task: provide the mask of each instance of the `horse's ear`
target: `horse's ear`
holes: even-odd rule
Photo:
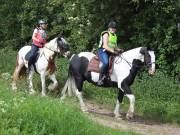
[[[148,47],[147,46],[147,50],[150,51],[155,51],[154,48]]]
[[[148,50],[147,47],[142,47],[140,50],[141,55],[142,54],[146,54]]]
[[[59,40],[57,41],[61,40],[61,36],[58,36],[57,40]]]

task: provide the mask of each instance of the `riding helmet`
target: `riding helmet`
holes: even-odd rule
[[[46,20],[39,20],[38,22],[39,26],[41,24],[47,24]]]
[[[108,25],[108,28],[113,28],[117,29],[117,23],[114,21],[110,21]]]

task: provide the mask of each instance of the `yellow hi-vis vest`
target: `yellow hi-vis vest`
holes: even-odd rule
[[[106,33],[108,33],[109,37],[108,42],[108,46],[113,52],[114,50],[117,46],[117,37],[115,33],[112,33],[108,31],[105,31],[101,33],[101,35],[99,44],[99,48],[102,48],[103,44],[103,35]]]

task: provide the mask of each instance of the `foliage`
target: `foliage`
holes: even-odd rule
[[[8,0],[3,0],[0,4],[0,14],[2,15],[0,19],[0,48],[7,47],[13,47],[14,49],[18,49],[26,44],[30,44],[33,30],[39,19],[47,19],[49,28],[48,26],[49,40],[59,35],[64,36],[71,43],[71,52],[90,51],[93,49],[97,49],[97,45],[99,41],[99,36],[101,32],[107,29],[107,23],[111,20],[116,20],[118,23],[118,28],[119,30],[117,34],[119,38],[118,44],[125,49],[130,49],[139,46],[147,46],[155,49],[157,56],[157,63],[162,71],[174,77],[179,79],[180,67],[179,63],[180,49],[179,30],[177,27],[178,22],[180,22],[180,5],[179,1],[173,0],[119,0],[121,1],[113,0],[102,1],[100,0],[89,0],[87,1],[81,0],[13,0],[15,1]]]

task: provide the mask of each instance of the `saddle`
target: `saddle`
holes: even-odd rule
[[[101,65],[100,66],[101,63],[99,58],[97,54],[96,56],[93,57],[90,61],[88,65],[87,71],[95,72],[100,73],[100,69]],[[112,74],[113,66],[113,62],[115,57],[112,55],[110,55],[109,60],[108,73],[109,75]]]

